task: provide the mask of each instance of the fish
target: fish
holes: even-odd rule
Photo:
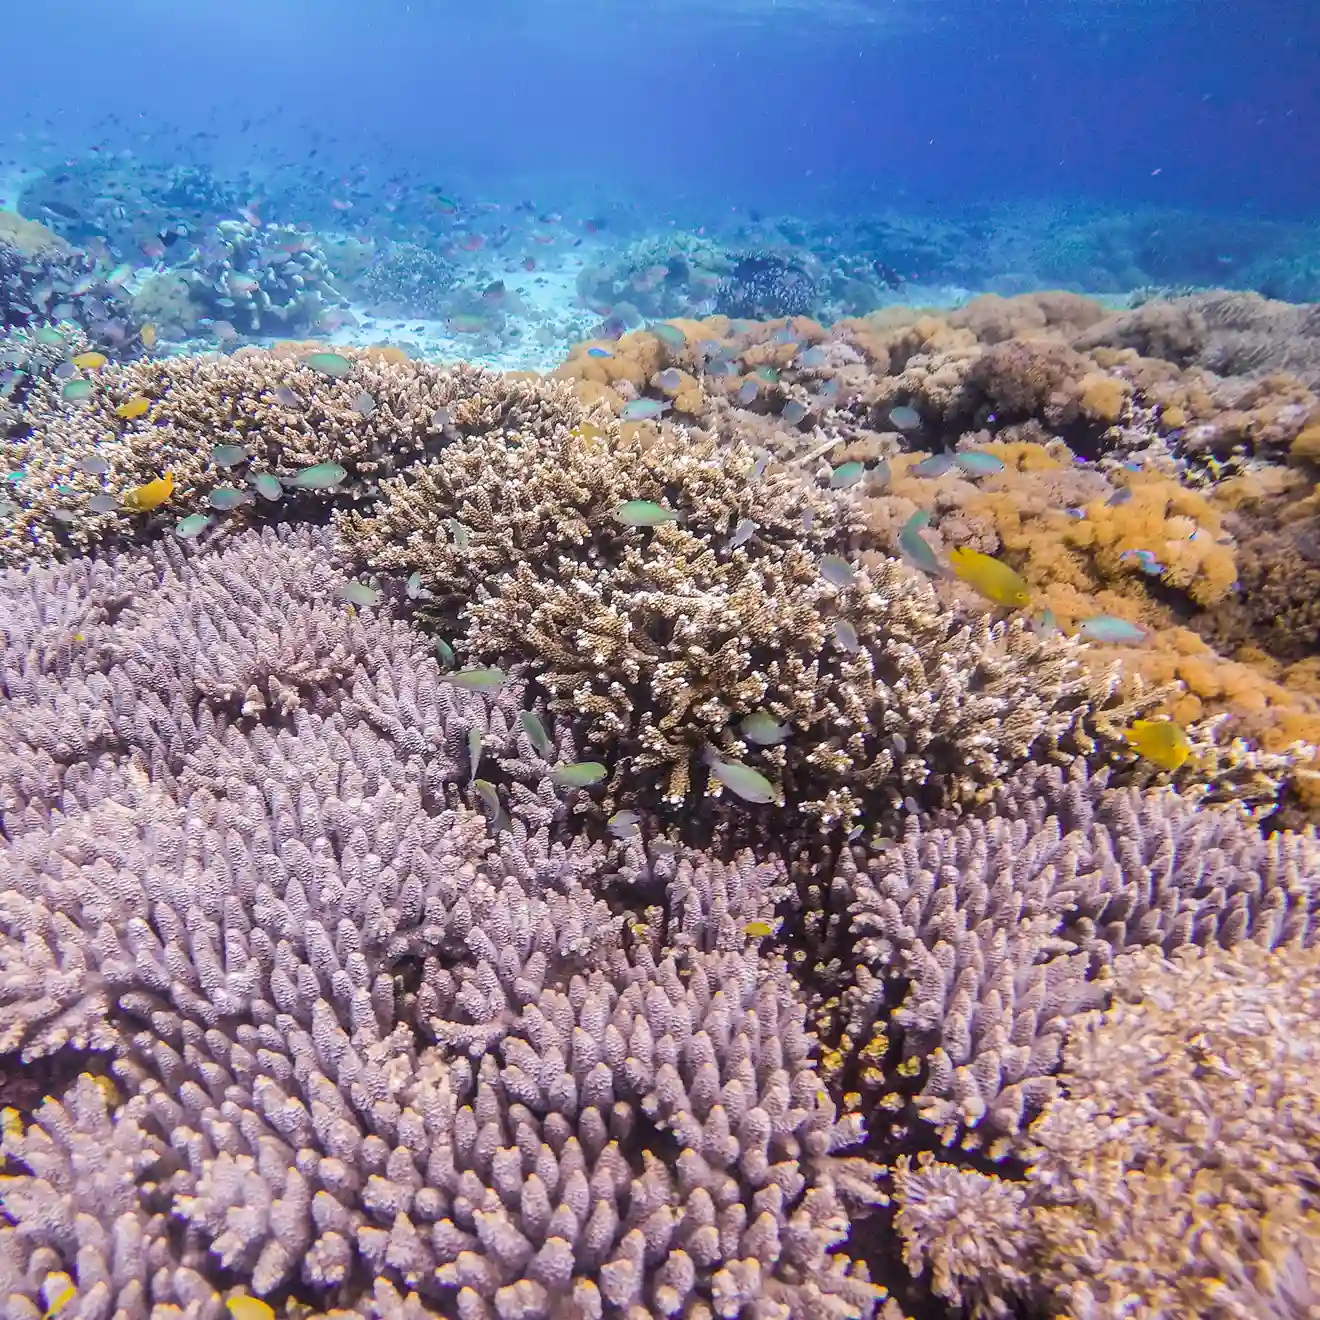
[[[452,647],[444,638],[436,637],[433,644],[442,664],[452,669],[456,662],[456,657]]]
[[[125,420],[131,420],[142,416],[150,410],[151,400],[139,395],[132,397],[115,408],[116,415]]]
[[[741,406],[747,406],[755,400],[759,392],[758,383],[754,380],[746,380],[736,393],[735,400]]]
[[[339,464],[332,462],[326,462],[304,468],[294,475],[289,484],[299,490],[322,491],[333,490],[343,482],[347,475],[346,470]]]
[[[954,459],[952,455],[940,453],[930,456],[918,462],[909,469],[910,475],[923,478],[936,478],[950,471],[954,465]]]
[[[927,510],[917,510],[900,531],[898,539],[900,553],[905,560],[924,573],[934,576],[943,576],[944,571],[930,546],[919,533],[929,524],[931,516]]]
[[[71,360],[74,366],[82,370],[95,370],[107,364],[109,360],[105,354],[95,351],[89,351],[75,355]]]
[[[725,788],[742,800],[755,804],[775,803],[778,799],[778,793],[771,781],[754,769],[740,762],[725,761],[708,751],[706,758],[712,776]]]
[[[467,742],[470,766],[470,783],[475,783],[477,777],[483,750],[483,737],[481,729],[475,724],[468,730]]]
[[[96,454],[84,456],[79,462],[79,467],[85,474],[94,476],[105,475],[110,471],[110,466],[107,460]]]
[[[686,337],[681,328],[662,322],[649,327],[651,333],[668,348],[682,349],[686,343]]]
[[[653,384],[667,394],[675,394],[681,389],[683,382],[682,372],[676,368],[670,367],[658,373],[653,379]]]
[[[286,407],[297,409],[301,409],[303,405],[301,398],[291,389],[287,386],[281,385],[274,390],[274,397],[277,402]]]
[[[587,356],[598,359],[613,357],[613,353],[608,349],[598,345],[589,347],[586,351]]]
[[[983,450],[970,449],[954,453],[953,462],[969,476],[990,475],[1004,470],[1006,464],[998,457]]]
[[[607,821],[607,829],[613,837],[622,841],[640,834],[640,813],[630,809],[622,809],[609,817]]]
[[[500,801],[497,789],[488,781],[476,778],[472,785],[474,791],[486,809],[491,828],[497,833],[511,829],[511,822]]]
[[[109,514],[118,510],[119,502],[115,497],[105,492],[100,492],[89,497],[87,504],[89,511],[96,514]]]
[[[158,341],[158,333],[154,325],[150,323],[145,323],[141,328],[139,332],[140,341],[145,349],[149,351],[153,350],[156,346]]]
[[[608,773],[607,767],[597,761],[560,763],[551,771],[551,778],[554,783],[562,787],[574,787],[578,788],[589,787],[599,783],[605,779]]]
[[[899,405],[889,410],[889,419],[896,428],[902,431],[915,430],[920,428],[922,424],[921,416],[916,409],[908,405]]]
[[[355,411],[364,418],[368,418],[375,412],[377,405],[373,396],[364,391],[355,398],[352,406]]]
[[[806,417],[809,410],[807,405],[797,400],[790,399],[784,406],[781,413],[781,418],[787,426],[796,426]]]
[[[470,533],[466,526],[454,518],[448,518],[444,520],[453,538],[455,546],[460,550],[465,550],[469,548],[471,543]]]
[[[55,1271],[46,1275],[41,1286],[40,1293],[46,1305],[42,1320],[52,1320],[76,1297],[76,1288],[71,1277],[65,1271]]]
[[[233,467],[247,459],[249,455],[245,447],[232,444],[221,444],[213,447],[210,452],[212,462],[218,467],[226,469]]]
[[[853,625],[847,620],[840,619],[835,621],[833,628],[835,639],[844,650],[851,654],[858,654],[861,649],[859,637]]]
[[[503,685],[506,678],[505,671],[497,667],[468,669],[444,675],[445,680],[470,691],[492,693],[498,691]]]
[[[854,486],[860,482],[865,474],[865,465],[858,461],[850,461],[836,466],[832,471],[829,484],[832,489],[845,489]]]
[[[638,499],[623,502],[616,507],[613,513],[614,520],[626,526],[636,528],[653,527],[677,520],[678,514],[652,501]]]
[[[1167,771],[1173,772],[1180,768],[1191,756],[1192,748],[1186,732],[1180,725],[1168,720],[1150,720],[1138,719],[1122,732],[1126,742],[1140,756]]]
[[[202,533],[210,525],[212,520],[209,515],[201,513],[194,513],[179,520],[174,527],[174,535],[181,540],[189,540],[194,539]]]
[[[655,419],[661,417],[672,405],[667,401],[660,401],[648,399],[635,399],[626,404],[621,415],[624,420],[638,421]]]
[[[1132,488],[1128,486],[1123,486],[1114,491],[1105,501],[1107,507],[1116,507],[1126,503],[1131,500],[1133,495]]]
[[[738,522],[727,544],[727,549],[735,549],[747,542],[758,529],[759,525],[753,519],[745,518]]]
[[[64,348],[67,342],[63,334],[50,326],[43,326],[36,331],[36,338],[39,343],[47,346]]]
[[[1144,641],[1148,634],[1146,630],[1124,619],[1114,616],[1103,614],[1086,618],[1080,621],[1078,626],[1079,632],[1082,636],[1097,642],[1121,645],[1137,645]]]
[[[219,511],[229,511],[242,505],[253,501],[254,497],[250,491],[238,489],[234,487],[222,485],[215,488],[208,495],[208,502],[211,507]]]
[[[341,379],[350,375],[353,368],[351,360],[339,354],[328,352],[316,352],[301,358],[301,365],[313,371],[334,379]]]
[[[1030,603],[1030,591],[1024,580],[1010,567],[994,557],[961,545],[950,551],[948,557],[950,567],[955,575],[993,603],[1010,608],[1022,608]]]
[[[71,402],[83,402],[93,396],[94,390],[92,383],[84,379],[74,379],[65,384],[61,391],[61,395],[64,400]]]
[[[848,562],[837,555],[828,554],[821,557],[819,566],[821,574],[827,582],[839,587],[849,587],[856,584],[856,572]]]
[[[272,1307],[264,1301],[246,1294],[228,1297],[225,1304],[233,1320],[274,1320],[275,1313]]]
[[[278,477],[270,473],[263,472],[250,474],[248,479],[256,493],[268,501],[274,502],[280,500],[283,495],[283,487]]]
[[[764,920],[754,919],[747,922],[743,929],[746,936],[754,939],[771,937],[774,933],[774,925]]]
[[[553,754],[554,746],[537,712],[524,710],[519,715],[520,724],[538,754],[548,761]]]
[[[758,746],[773,746],[785,741],[789,732],[789,727],[776,721],[767,711],[757,711],[748,715],[739,726],[740,732],[746,740]]]
[[[166,471],[163,475],[125,492],[122,497],[121,502],[124,507],[136,512],[149,512],[163,505],[172,495],[174,488],[174,475],[172,471]]]
[[[356,580],[349,580],[340,586],[339,593],[342,599],[356,606],[374,606],[380,603],[384,593],[378,588]]]
[[[435,409],[430,418],[430,424],[433,429],[443,430],[453,426],[453,418],[449,409],[443,406]]]
[[[828,359],[828,352],[822,346],[813,346],[798,353],[794,361],[794,366],[804,369],[811,369],[824,365]]]
[[[424,587],[420,571],[414,571],[405,581],[405,594],[409,600],[424,600],[432,598],[432,593]]]
[[[755,368],[753,374],[759,381],[770,384],[777,384],[779,381],[779,374],[776,368],[769,365],[762,365]]]

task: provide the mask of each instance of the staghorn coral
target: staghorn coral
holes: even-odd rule
[[[1003,1149],[1053,1094],[1060,1048],[1071,1020],[1102,1003],[1118,982],[1111,971],[1116,956],[1136,947],[1151,945],[1168,956],[1186,945],[1309,945],[1320,939],[1320,845],[1312,834],[1263,836],[1239,813],[1202,808],[1170,792],[1109,788],[1106,774],[1091,777],[1033,766],[1001,786],[993,796],[992,815],[925,827],[910,822],[901,843],[872,854],[862,867],[848,852],[822,891],[836,913],[846,904],[851,923],[821,947],[821,958],[842,957],[850,966],[840,1000],[837,1067],[848,1068],[842,1084],[859,1086],[905,1126],[916,1116],[937,1129],[944,1141]]]
[[[630,801],[648,774],[662,773],[664,800],[683,804],[703,758],[716,754],[759,767],[797,804],[828,823],[852,822],[865,801],[881,811],[896,810],[904,793],[958,797],[1031,754],[1070,742],[1091,746],[1079,727],[1090,706],[1106,701],[1105,682],[1083,680],[1070,643],[1035,637],[1020,621],[997,625],[981,610],[966,615],[943,608],[927,584],[900,564],[882,559],[837,586],[821,572],[821,555],[848,548],[839,505],[783,472],[761,471],[753,450],[736,441],[630,430],[616,439],[593,427],[537,438],[489,436],[450,445],[438,459],[385,483],[375,512],[345,518],[345,534],[375,568],[419,573],[438,614],[464,628],[463,650],[480,663],[524,663],[556,714],[572,722],[577,743],[611,762],[614,795]],[[683,520],[648,530],[620,526],[615,511],[630,499],[664,500]],[[784,745],[755,749],[738,721],[763,710],[789,730]],[[727,539],[744,517],[756,523],[754,534],[734,549]]]
[[[1033,1125],[1025,1183],[1015,1183],[934,1163],[915,1168],[903,1160],[895,1179],[906,1258],[914,1273],[933,1267],[935,1293],[982,1316],[1008,1316],[1023,1301],[1057,1316],[1217,1320],[1310,1315],[1320,1284],[1320,1215],[1314,1176],[1320,1133],[1315,1061],[1320,1051],[1317,950],[1269,953],[1248,942],[1233,949],[1184,950],[1170,962],[1147,950],[1121,960],[1118,1003],[1073,1023],[1064,1059],[1064,1087]],[[996,1225],[991,1242],[979,1230]]]
[[[848,1234],[849,1212],[873,1201],[874,1168],[838,1152],[863,1136],[859,1119],[840,1119],[816,1076],[803,1004],[782,962],[741,930],[772,915],[783,871],[745,855],[731,863],[630,843],[617,869],[599,849],[553,842],[544,827],[563,812],[507,701],[494,705],[446,685],[413,632],[385,618],[337,618],[330,605],[343,581],[329,532],[245,533],[224,551],[160,550],[7,575],[6,719],[0,771],[6,827],[0,847],[0,1051],[32,1062],[75,1048],[105,1052],[114,1082],[78,1080],[5,1130],[6,1222],[0,1226],[0,1284],[16,1306],[38,1306],[45,1277],[67,1270],[83,1306],[111,1304],[131,1318],[166,1304],[216,1309],[229,1279],[244,1279],[255,1293],[369,1309],[381,1291],[417,1289],[433,1305],[505,1318],[574,1303],[597,1315],[673,1314],[704,1305],[732,1313],[756,1300],[766,1316],[867,1316],[882,1295],[836,1248]],[[455,803],[474,716],[488,762],[499,765],[513,819],[495,843],[482,819]],[[601,897],[615,888],[668,901],[627,921]],[[262,667],[278,672],[286,701],[238,701]],[[97,1204],[117,1210],[113,1233],[96,1223]],[[155,658],[145,648],[153,635],[178,649]]]
[[[86,404],[68,405],[50,385],[36,388],[25,403],[28,432],[2,445],[0,466],[22,470],[10,489],[16,509],[0,521],[0,562],[15,563],[46,555],[65,554],[134,533],[136,520],[122,512],[95,513],[85,503],[96,494],[120,495],[168,469],[175,475],[170,513],[209,509],[206,497],[217,485],[245,484],[249,474],[262,470],[288,479],[305,466],[331,461],[345,467],[349,478],[338,491],[299,494],[304,504],[368,497],[376,481],[439,446],[454,433],[562,425],[582,415],[565,386],[514,379],[466,367],[447,370],[426,364],[392,360],[370,350],[343,350],[354,366],[347,379],[331,379],[301,365],[301,357],[251,349],[220,359],[176,358],[103,368],[94,375],[95,394]],[[236,468],[222,470],[210,459],[216,445],[240,445],[249,457]],[[134,396],[150,400],[151,412],[131,422],[118,417],[115,407]],[[85,473],[80,461],[95,455],[110,466],[105,477]],[[234,517],[251,516],[251,506],[240,506]],[[371,405],[365,412],[360,400],[366,394]]]

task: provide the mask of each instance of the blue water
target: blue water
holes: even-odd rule
[[[1281,218],[1313,218],[1320,203],[1320,9],[1295,0],[1142,4],[900,1],[828,4],[428,3],[422,0],[235,0],[213,5],[124,0],[114,5],[55,0],[6,8],[7,69],[0,95],[0,132],[6,157],[23,153],[14,132],[50,131],[53,147],[76,155],[97,142],[149,152],[201,128],[220,133],[211,150],[180,149],[223,166],[298,168],[317,133],[325,165],[424,169],[460,188],[567,204],[585,190],[647,206],[683,222],[712,220],[733,208],[781,209],[809,215],[896,204],[954,206],[1024,197],[1091,201],[1121,207],[1179,206]]]

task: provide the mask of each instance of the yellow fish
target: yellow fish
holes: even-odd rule
[[[89,351],[77,355],[72,358],[72,364],[80,369],[96,369],[105,365],[109,360],[107,356],[99,352]]]
[[[148,323],[143,325],[140,331],[140,340],[144,348],[151,351],[156,345],[158,337],[156,329],[152,324]]]
[[[61,1271],[48,1274],[42,1282],[41,1292],[46,1304],[44,1316],[47,1320],[59,1314],[76,1296],[76,1289],[72,1279],[67,1273]]]
[[[274,1310],[270,1305],[259,1299],[246,1295],[228,1297],[225,1304],[234,1320],[274,1320]]]
[[[750,938],[764,938],[773,935],[774,929],[772,925],[764,920],[755,919],[746,923],[744,927],[744,934]]]
[[[1172,772],[1180,768],[1193,752],[1186,731],[1181,726],[1171,721],[1136,720],[1123,732],[1128,745],[1141,756],[1164,770]]]
[[[116,408],[116,414],[121,418],[129,420],[139,417],[146,413],[150,407],[150,400],[140,395],[132,397]]]
[[[954,574],[992,602],[1010,608],[1022,608],[1030,603],[1030,591],[1024,580],[1010,567],[994,557],[966,547],[956,547],[948,553],[949,564]]]
[[[142,512],[148,512],[157,508],[169,499],[174,489],[174,480],[172,471],[167,471],[162,476],[126,492],[122,497],[122,505],[131,510]]]

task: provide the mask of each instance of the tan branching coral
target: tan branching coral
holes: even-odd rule
[[[901,1160],[896,1173],[898,1224],[913,1272],[933,1266],[935,1292],[984,1316],[1012,1315],[1015,1299],[1077,1320],[1240,1320],[1313,1314],[1320,1289],[1320,1203],[1315,1176],[1320,1135],[1320,951],[1266,950],[1248,943],[1233,949],[1183,950],[1171,961],[1149,951],[1127,957],[1115,969],[1119,1003],[1076,1022],[1064,1055],[1063,1088],[1031,1128],[1032,1151],[1024,1185],[930,1162],[921,1168]],[[995,1225],[995,1240],[1012,1245],[990,1251],[969,1227]]]
[[[101,541],[131,534],[139,519],[122,511],[96,512],[87,502],[95,497],[118,496],[171,470],[175,489],[164,511],[173,517],[208,508],[207,497],[218,485],[243,486],[258,471],[288,479],[304,467],[332,461],[346,469],[347,479],[336,491],[299,493],[302,499],[357,498],[372,491],[376,482],[461,433],[563,424],[580,418],[579,406],[566,386],[504,377],[465,366],[450,370],[422,363],[382,361],[368,351],[342,350],[352,369],[338,380],[304,366],[304,358],[248,349],[224,358],[176,358],[105,367],[88,375],[94,391],[88,402],[71,404],[61,398],[57,383],[39,386],[25,407],[31,434],[0,444],[0,467],[21,472],[9,490],[16,507],[0,520],[0,562],[25,562],[34,557],[83,550]],[[235,466],[220,468],[211,455],[216,446],[240,446],[247,457]],[[137,398],[151,405],[144,415],[127,421],[115,410]],[[85,470],[88,462],[109,468],[104,475]]]
[[[579,724],[578,741],[611,763],[615,790],[630,798],[638,775],[661,773],[667,801],[684,802],[701,765],[713,755],[755,767],[784,796],[830,823],[854,821],[864,802],[891,810],[905,794],[955,797],[988,783],[1030,753],[1089,746],[1079,727],[1091,703],[1104,703],[1109,683],[1083,674],[1073,643],[1035,636],[1020,620],[1000,624],[982,610],[950,611],[920,576],[880,556],[861,566],[835,565],[831,582],[825,556],[849,552],[850,516],[838,501],[765,462],[736,437],[719,442],[685,431],[626,428],[620,436],[589,426],[543,438],[495,433],[452,445],[436,460],[385,483],[375,512],[347,516],[343,530],[374,567],[419,574],[439,613],[464,630],[463,650],[480,663],[523,663],[549,695],[550,710]],[[679,518],[649,529],[620,525],[618,510],[628,500],[652,501]],[[750,716],[769,717],[781,733],[758,746],[741,724]]]

